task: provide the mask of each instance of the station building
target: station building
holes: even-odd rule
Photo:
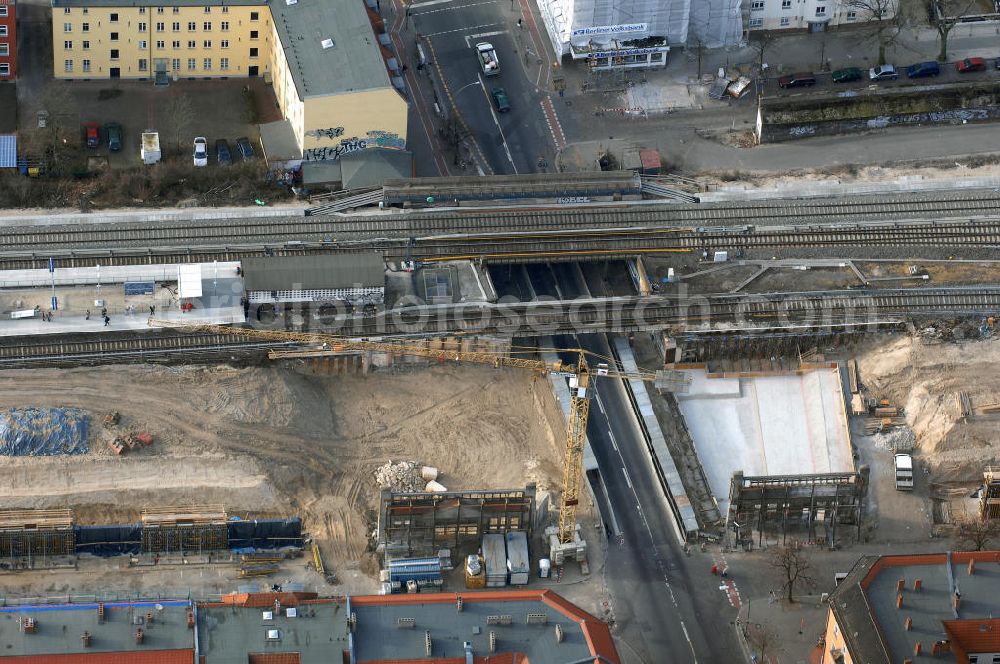
[[[285,120],[286,145],[275,149],[283,160],[325,161],[370,148],[405,149],[408,104],[400,92],[403,86],[398,61],[384,45],[382,18],[359,0],[159,0],[160,4],[146,0],[52,0],[53,67],[55,78],[67,80],[108,79],[151,79],[164,84],[175,78],[200,79],[261,76],[271,84]]]

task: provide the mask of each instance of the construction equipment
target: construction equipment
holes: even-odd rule
[[[654,382],[659,389],[670,389],[680,384],[675,372],[661,371],[624,372],[610,367],[607,363],[600,363],[592,370],[586,357],[593,354],[583,349],[559,349],[560,353],[575,354],[576,365],[558,361],[551,363],[532,357],[518,357],[513,353],[536,354],[537,348],[512,348],[509,355],[479,351],[467,351],[460,348],[443,348],[429,340],[375,341],[321,333],[255,329],[223,325],[190,323],[184,321],[148,319],[149,326],[180,329],[192,332],[221,334],[282,342],[301,342],[306,348],[269,351],[269,359],[317,357],[351,351],[369,351],[431,358],[435,360],[474,363],[534,370],[544,374],[552,372],[568,377],[571,395],[563,464],[563,489],[560,502],[558,527],[545,530],[550,539],[550,557],[556,565],[569,557],[585,563],[586,543],[580,536],[576,516],[583,472],[583,460],[593,375]]]

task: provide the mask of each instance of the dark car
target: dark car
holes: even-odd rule
[[[808,87],[816,84],[816,79],[813,73],[807,72],[798,72],[778,78],[778,85],[782,88]]]
[[[232,154],[228,142],[224,139],[217,139],[215,143],[215,150],[218,164],[232,164]]]
[[[105,125],[105,131],[107,136],[109,151],[120,151],[122,148],[122,136],[123,132],[122,125],[118,123],[109,123]]]
[[[857,81],[863,78],[863,72],[860,68],[852,67],[837,70],[831,73],[831,80],[836,83],[843,83]]]
[[[89,122],[84,124],[85,138],[85,143],[87,148],[97,148],[100,143],[100,136],[99,125],[94,122]]]
[[[935,61],[928,61],[915,64],[908,67],[906,71],[908,78],[918,78],[939,76],[940,72],[940,65]]]
[[[985,71],[987,67],[986,59],[979,57],[965,58],[957,63],[956,68],[959,73],[964,73]]]
[[[502,113],[511,111],[511,107],[505,89],[501,87],[492,88],[491,95],[498,112]]]
[[[247,161],[252,160],[255,156],[254,150],[249,138],[245,137],[236,138],[236,147],[242,158]]]

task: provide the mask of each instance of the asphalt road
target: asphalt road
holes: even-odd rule
[[[528,78],[524,66],[526,51],[519,46],[522,42],[529,43],[516,25],[516,17],[505,0],[427,0],[410,4],[412,28],[430,44],[432,64],[438,70],[446,88],[446,95],[469,129],[473,157],[486,173],[507,174],[535,172],[539,170],[539,160],[550,163],[554,154],[553,144],[540,103],[543,96],[536,91],[535,82]],[[494,44],[500,61],[500,75],[491,77],[483,77],[474,48],[480,40]],[[512,109],[506,113],[497,113],[490,94],[494,87],[502,87],[506,92]]]

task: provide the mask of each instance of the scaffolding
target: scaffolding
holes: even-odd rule
[[[75,535],[72,510],[67,509],[55,509],[51,510],[14,510],[0,511],[0,557],[11,559],[32,559],[50,556],[72,555],[75,551]]]
[[[144,509],[141,514],[142,532],[142,550],[146,553],[199,553],[216,550],[228,550],[228,515],[222,505],[211,504],[180,507],[165,507]]]
[[[435,554],[442,548],[459,548],[463,543],[478,547],[483,534],[523,530],[530,535],[533,529],[536,487],[532,482],[523,489],[510,490],[460,491],[432,493],[396,493],[386,489],[381,494],[379,518],[379,550],[391,557],[403,557]]]
[[[984,470],[984,482],[980,494],[979,516],[982,521],[989,521],[1000,519],[1000,466],[987,466]]]
[[[740,470],[734,473],[731,480],[727,529],[733,533],[734,546],[745,548],[751,545],[756,533],[760,547],[766,534],[777,534],[785,544],[790,529],[802,533],[810,541],[815,541],[819,525],[825,526],[824,540],[831,548],[837,544],[838,525],[854,525],[860,537],[865,493],[869,482],[869,467],[863,466],[856,472],[775,476],[744,476]]]

